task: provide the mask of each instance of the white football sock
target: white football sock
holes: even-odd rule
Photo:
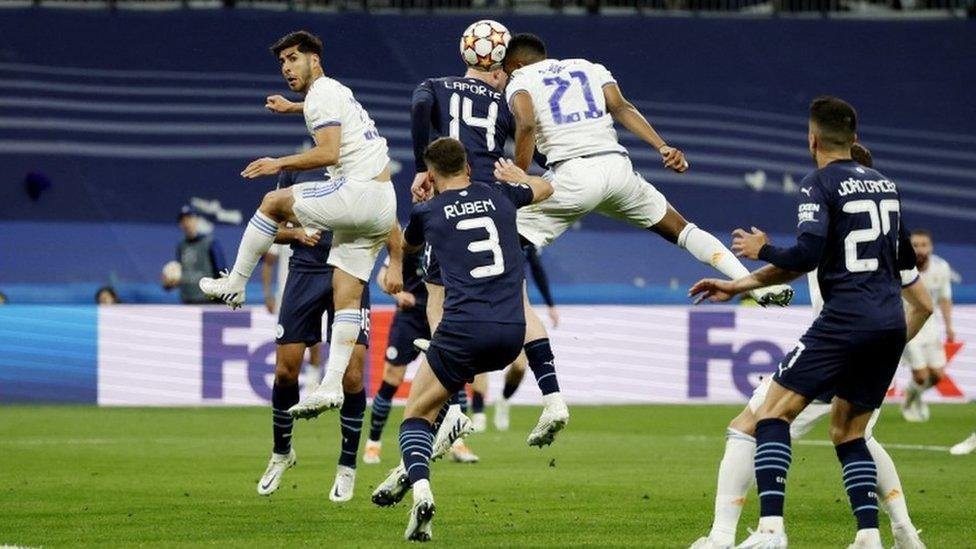
[[[760,517],[758,528],[758,531],[764,533],[780,533],[784,532],[784,524],[783,517],[779,516],[769,516],[765,517]]]
[[[879,499],[884,509],[890,518],[892,528],[900,526],[914,529],[908,512],[907,505],[900,479],[892,459],[885,449],[873,436],[872,437],[866,441],[867,446],[876,465],[878,480]]]
[[[747,276],[749,272],[733,253],[711,234],[699,228],[695,225],[690,223],[680,232],[677,242],[678,246],[685,249],[701,262],[711,266],[732,280]]]
[[[333,323],[329,355],[325,374],[321,386],[333,389],[337,386],[341,387],[342,379],[348,366],[361,329],[361,311],[357,309],[344,309],[336,312]]]
[[[259,260],[270,248],[274,241],[278,228],[277,222],[257,210],[245,229],[239,247],[237,257],[229,277],[231,288],[235,290],[242,290],[245,286]]]
[[[709,537],[722,544],[734,544],[737,526],[746,498],[747,493],[754,479],[754,457],[756,446],[755,438],[730,427],[727,431],[727,438],[724,455],[720,464],[713,522]]]

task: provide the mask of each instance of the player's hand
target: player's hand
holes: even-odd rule
[[[733,281],[716,279],[703,279],[692,286],[688,295],[694,299],[695,306],[706,300],[713,302],[723,302],[728,301],[738,294],[734,289]]]
[[[317,230],[313,230],[310,234],[306,229],[298,228],[295,235],[295,242],[304,246],[313,247],[317,245],[321,238],[321,231]]]
[[[264,176],[275,175],[279,173],[282,168],[279,160],[275,158],[265,157],[256,160],[252,162],[242,171],[240,175],[245,178],[251,179]]]
[[[548,315],[552,325],[553,330],[558,327],[560,318],[556,307],[548,307]]]
[[[413,293],[402,291],[393,296],[397,303],[398,308],[402,310],[410,309],[416,306],[416,299]]]
[[[948,343],[952,343],[956,341],[956,337],[953,329],[947,327],[946,330],[946,340]]]
[[[688,170],[689,165],[682,151],[676,148],[664,144],[659,150],[664,166],[678,173],[682,173]]]
[[[274,295],[270,294],[265,294],[264,301],[265,307],[269,314],[274,314],[275,310],[275,306],[276,304]]]
[[[514,184],[524,183],[528,179],[528,175],[511,160],[502,158],[495,162],[494,176],[496,180]]]
[[[415,176],[414,180],[411,186],[411,192],[413,203],[419,203],[429,200],[433,195],[433,187],[431,182],[428,177],[428,172],[418,172]]]
[[[403,289],[403,284],[402,265],[395,265],[392,260],[382,281],[382,285],[384,292],[396,298],[397,294],[401,293]]]
[[[739,257],[744,257],[750,259],[759,259],[759,253],[763,246],[770,242],[766,234],[755,227],[751,227],[751,233],[739,228],[733,231],[732,251]]]
[[[289,113],[296,112],[296,107],[298,104],[287,99],[280,95],[271,95],[266,98],[266,104],[265,106],[269,111],[277,113]]]

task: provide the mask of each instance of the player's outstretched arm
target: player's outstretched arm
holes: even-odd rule
[[[248,179],[277,174],[284,170],[301,171],[328,167],[338,163],[341,134],[341,126],[335,125],[322,128],[315,132],[315,146],[303,152],[279,158],[263,157],[252,162],[241,172],[241,176]]]
[[[272,112],[284,114],[299,114],[303,113],[304,106],[304,102],[293,102],[280,95],[271,95],[266,98],[266,109]]]
[[[550,197],[553,193],[554,189],[551,183],[542,177],[528,175],[524,170],[517,165],[512,161],[504,158],[496,161],[494,175],[497,180],[507,183],[519,185],[525,185],[531,188],[533,192],[533,204],[544,200]]]
[[[433,193],[432,185],[427,175],[427,168],[424,158],[424,153],[431,140],[431,118],[434,105],[436,100],[429,81],[425,81],[416,88],[413,94],[411,108],[411,134],[414,153],[416,174],[411,187],[411,194],[414,203],[421,202],[430,199]]]
[[[704,301],[721,302],[728,301],[737,295],[768,286],[787,283],[801,276],[802,272],[791,271],[772,265],[766,265],[741,278],[735,280],[705,279],[698,281],[689,291],[689,297],[694,298],[694,304],[698,304]]]
[[[387,241],[387,248],[389,256],[389,262],[386,275],[383,279],[383,288],[385,292],[391,295],[395,295],[403,290],[403,259],[405,243],[402,230],[398,221],[394,220]]]
[[[603,86],[603,91],[607,109],[615,121],[621,124],[632,133],[647,143],[661,154],[665,167],[681,173],[687,170],[689,166],[683,152],[676,148],[669,146],[637,108],[624,97],[618,85],[611,83]]]
[[[515,164],[522,170],[528,170],[533,158],[535,150],[535,143],[536,123],[533,102],[528,92],[518,92],[511,98],[510,107],[515,120]]]
[[[902,288],[902,296],[908,304],[906,310],[907,340],[911,340],[920,331],[922,327],[934,311],[934,307],[930,295],[918,277],[916,272],[914,281],[907,286]]]

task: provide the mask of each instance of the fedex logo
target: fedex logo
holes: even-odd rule
[[[689,355],[688,382],[688,397],[708,397],[710,362],[718,360],[731,361],[732,365],[731,373],[734,385],[745,396],[751,396],[754,388],[749,379],[758,374],[771,374],[775,371],[785,354],[778,344],[771,341],[759,340],[750,341],[735,348],[732,343],[719,343],[712,340],[712,330],[728,330],[736,328],[736,315],[733,311],[709,312],[690,311],[688,316],[689,322],[688,351]]]
[[[206,400],[221,400],[224,395],[224,363],[228,361],[244,361],[247,365],[247,379],[254,393],[265,400],[271,400],[271,387],[267,384],[274,374],[275,354],[275,341],[269,341],[259,345],[252,352],[247,344],[224,344],[225,331],[232,328],[251,328],[251,314],[246,310],[242,312],[216,312],[206,311],[202,313],[202,398]]]

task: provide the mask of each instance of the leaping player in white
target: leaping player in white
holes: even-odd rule
[[[402,288],[402,234],[396,219],[396,198],[392,184],[387,145],[367,112],[355,99],[350,89],[325,75],[321,65],[322,41],[307,31],[297,31],[284,36],[270,48],[281,64],[281,72],[292,91],[305,95],[304,104],[291,103],[279,97],[269,98],[269,109],[281,112],[303,112],[308,130],[315,140],[315,146],[304,152],[279,158],[261,158],[250,163],[240,175],[249,179],[276,174],[283,170],[303,170],[326,168],[331,178],[325,181],[303,183],[267,193],[245,230],[234,266],[228,275],[217,279],[203,278],[199,286],[208,295],[236,308],[244,302],[245,286],[261,256],[270,250],[280,222],[290,222],[310,230],[332,230],[335,238],[327,261],[336,268],[333,280],[335,311],[327,369],[318,388],[288,411],[296,418],[311,418],[327,409],[341,407],[343,400],[342,381],[359,334],[362,321],[360,305],[364,284],[368,283],[380,248],[387,242],[391,260],[390,274],[385,280],[387,292],[396,293]]]
[[[519,34],[509,42],[503,69],[511,76],[505,93],[516,121],[515,163],[523,170],[527,170],[536,148],[547,157],[555,192],[549,199],[519,211],[518,226],[521,235],[538,247],[548,245],[585,214],[593,212],[624,221],[640,228],[653,230],[669,241],[687,250],[697,259],[732,279],[747,275],[749,270],[715,237],[685,220],[667,201],[665,197],[634,170],[625,148],[619,144],[613,125],[618,122],[659,152],[666,167],[680,173],[689,167],[682,151],[668,145],[634,106],[625,99],[613,76],[604,66],[581,59],[548,59],[544,42],[532,34]],[[780,285],[753,291],[752,295],[760,305],[788,305],[794,293],[789,286]],[[541,324],[530,316],[528,329]]]

